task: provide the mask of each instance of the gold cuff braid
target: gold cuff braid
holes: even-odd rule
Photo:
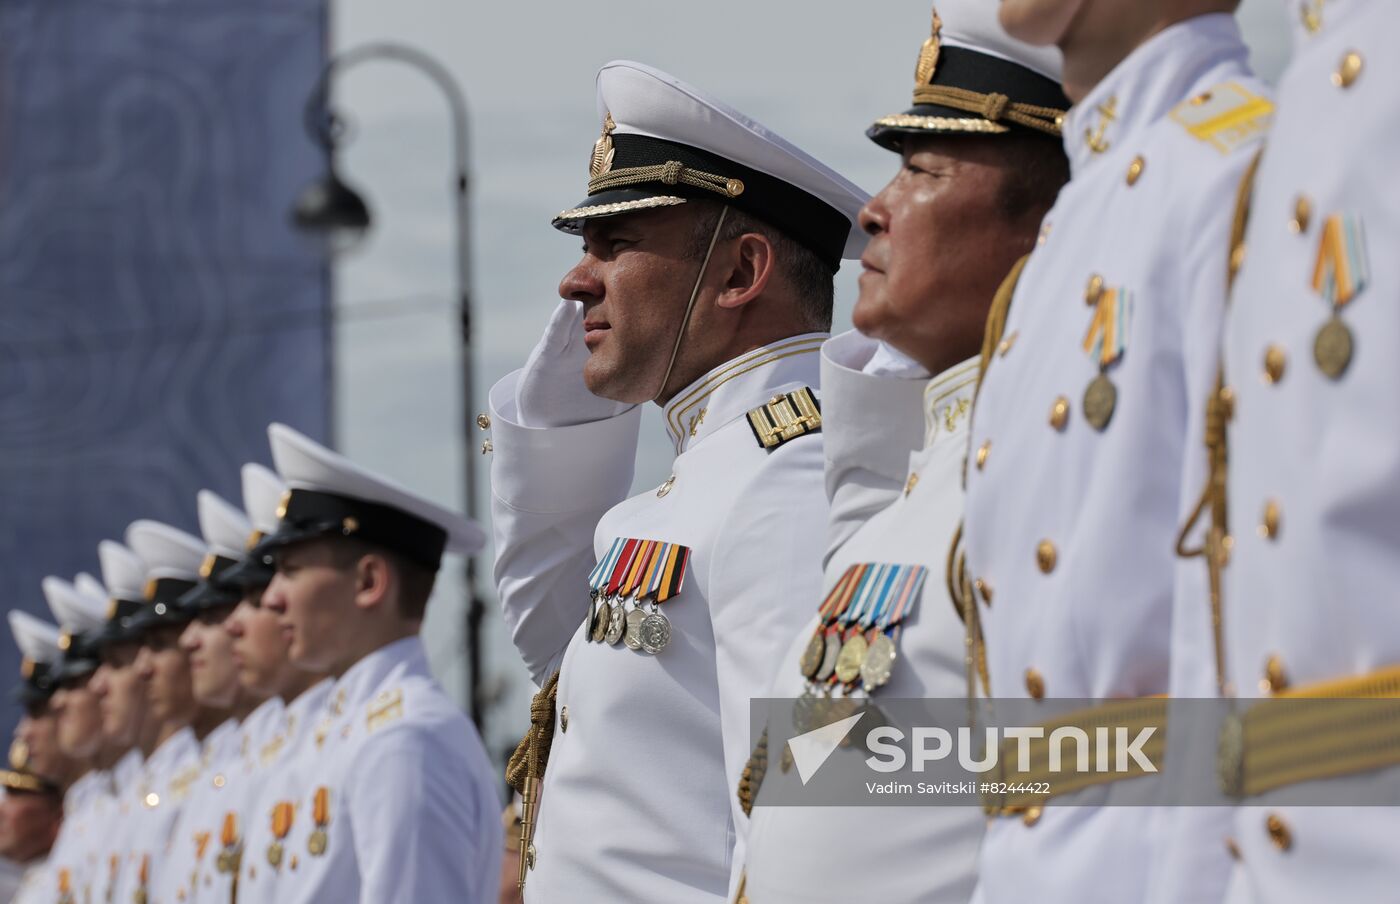
[[[980,115],[989,122],[1010,122],[1057,137],[1061,135],[1062,124],[1066,111],[1056,108],[1013,102],[1005,95],[997,93],[983,93],[950,86],[925,85],[915,88],[913,99],[916,105],[934,104]]]

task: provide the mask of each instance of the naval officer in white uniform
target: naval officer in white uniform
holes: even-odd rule
[[[1101,0],[1002,0],[1001,20],[1013,36],[1062,48],[1065,93],[1075,102],[1062,129],[1072,177],[1045,221],[1041,242],[1024,266],[973,413],[965,515],[966,577],[983,625],[992,698],[1091,700],[1082,720],[1102,715],[1102,700],[1134,700],[1134,718],[1163,723],[1168,692],[1177,590],[1176,534],[1197,496],[1204,469],[1202,433],[1226,286],[1226,254],[1236,186],[1264,135],[1272,108],[1264,87],[1251,73],[1230,0],[1118,3]],[[1075,796],[1055,798],[1055,790],[1075,787],[1057,776],[1049,798],[991,800],[997,813],[980,856],[979,895],[988,904],[1043,898],[1084,902],[1137,901],[1159,885],[1152,868],[1162,858],[1161,821],[1181,814],[1101,805],[1162,786],[1131,771],[1105,773]],[[1193,589],[1182,604],[1207,607]]]
[[[555,218],[555,226],[583,237],[584,257],[561,281],[562,303],[525,367],[492,387],[489,419],[495,453],[492,472],[497,584],[507,624],[536,682],[557,689],[555,705],[541,699],[536,722],[557,718],[541,794],[535,795],[543,723],[531,730],[538,743],[521,751],[527,826],[538,814],[525,900],[715,902],[727,895],[739,808],[731,793],[750,749],[749,698],[765,693],[781,655],[818,589],[826,512],[816,391],[820,348],[830,324],[834,274],[842,258],[857,258],[865,241],[853,225],[865,194],[769,129],[667,74],[634,62],[614,62],[599,71],[597,99],[601,133],[592,151],[588,198]],[[629,499],[642,403],[661,404],[676,457],[665,482]]]
[[[827,341],[822,352],[823,424],[834,548],[827,558],[822,593],[808,601],[811,613],[855,574],[895,573],[885,600],[871,598],[872,628],[846,641],[868,651],[862,659],[839,665],[839,616],[815,614],[791,642],[769,697],[960,699],[966,691],[964,631],[944,581],[947,551],[962,514],[962,470],[986,312],[1011,265],[1033,247],[1041,221],[1069,173],[1056,121],[1069,105],[1059,88],[1059,53],[1013,41],[1000,29],[995,6],[979,0],[941,0],[917,60],[913,108],[875,121],[866,134],[899,156],[898,173],[861,211],[861,227],[870,235],[852,331]],[[751,814],[741,900],[759,904],[867,900],[899,904],[965,904],[972,891],[985,816],[977,807],[938,806],[869,808],[766,806],[760,793]],[[787,751],[770,742],[766,769],[788,768]],[[787,737],[816,726],[769,726],[773,737]],[[1007,98],[1000,114],[987,107],[995,94]]]
[[[1394,178],[1395,151],[1400,145],[1400,66],[1392,42],[1400,27],[1400,7],[1385,0],[1308,0],[1280,4],[1293,24],[1294,54],[1278,86],[1277,117],[1252,186],[1248,222],[1225,328],[1223,380],[1228,421],[1227,531],[1234,543],[1223,569],[1223,685],[1237,702],[1246,738],[1256,731],[1250,705],[1261,699],[1400,697],[1400,618],[1389,597],[1400,578],[1400,436],[1394,397],[1400,382],[1400,258],[1400,189]],[[1396,900],[1400,883],[1395,841],[1400,827],[1400,739],[1355,711],[1322,734],[1305,725],[1276,725],[1274,743],[1243,747],[1229,765],[1243,803],[1226,833],[1196,837],[1201,852],[1235,858],[1230,900],[1236,904]],[[1353,806],[1279,806],[1257,796],[1273,791]],[[1214,675],[1217,663],[1202,655],[1198,670]],[[1201,623],[1201,647],[1209,651],[1209,622]]]
[[[326,705],[312,717],[314,740],[290,767],[296,782],[296,823],[282,844],[289,869],[279,877],[275,900],[289,904],[338,904],[345,901],[402,902],[453,901],[486,904],[497,890],[502,845],[496,776],[474,727],[432,677],[419,631],[443,552],[472,553],[482,546],[482,530],[472,521],[436,505],[359,466],[284,425],[273,424],[268,433],[278,474],[289,488],[280,507],[278,528],[251,552],[275,559],[276,572],[261,598],[290,636],[290,661],[309,670],[328,672],[336,679]]]

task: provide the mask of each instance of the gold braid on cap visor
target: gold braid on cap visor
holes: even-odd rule
[[[662,164],[618,169],[595,176],[589,180],[588,190],[590,195],[607,190],[648,183],[659,182],[669,185],[681,184],[712,191],[730,198],[738,197],[746,188],[741,180],[717,175],[690,168],[675,160]]]
[[[914,89],[913,101],[915,105],[939,105],[979,115],[992,127],[985,130],[999,132],[1006,131],[1005,123],[1016,124],[1054,136],[1059,137],[1066,110],[1014,102],[1005,95],[997,93],[983,93],[950,86],[926,85]],[[882,119],[876,124],[917,127],[923,124],[915,120],[928,120],[930,128],[938,128],[944,117],[921,117],[907,114]]]

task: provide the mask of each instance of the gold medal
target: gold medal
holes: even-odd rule
[[[659,654],[670,642],[671,630],[668,619],[658,611],[645,615],[639,626],[638,635],[641,649],[650,654]]]
[[[860,676],[866,691],[872,691],[888,682],[897,656],[896,646],[890,636],[882,633],[870,644],[860,667]]]
[[[1117,389],[1105,373],[1101,373],[1088,386],[1084,394],[1083,409],[1087,421],[1096,430],[1103,431],[1109,423],[1114,413],[1117,399]]]
[[[326,850],[328,841],[327,834],[322,828],[318,828],[310,834],[308,841],[308,852],[313,856],[323,856]]]
[[[840,634],[834,630],[828,630],[824,635],[823,640],[825,648],[821,665],[817,672],[816,680],[826,682],[835,671],[841,648]]]
[[[846,684],[851,684],[860,674],[860,667],[868,648],[868,643],[862,633],[856,632],[842,646],[839,653],[835,670],[838,680]]]
[[[813,634],[802,655],[800,662],[800,669],[803,676],[810,679],[815,677],[822,664],[825,650],[825,644],[822,630],[820,626]]]
[[[1352,359],[1354,345],[1352,333],[1340,317],[1334,314],[1318,332],[1315,339],[1314,348],[1315,361],[1323,374],[1333,380],[1339,379],[1346,371]]]
[[[624,632],[623,641],[626,646],[633,651],[641,650],[640,628],[646,614],[640,609],[635,609],[628,613],[625,619],[626,627]]]
[[[610,609],[609,605],[604,601],[600,601],[594,608],[594,614],[591,629],[591,641],[600,643],[605,640]]]
[[[617,602],[610,607],[605,636],[606,642],[611,645],[615,645],[620,642],[626,630],[626,614],[623,602]]]
[[[269,846],[267,850],[267,861],[274,869],[279,868],[283,858],[284,849],[280,841],[274,841]]]

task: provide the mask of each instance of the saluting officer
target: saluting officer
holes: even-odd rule
[[[1174,644],[1174,606],[1205,607],[1203,587],[1178,585],[1176,532],[1193,505],[1204,467],[1202,435],[1226,286],[1226,254],[1235,189],[1265,131],[1272,109],[1263,86],[1251,73],[1230,0],[1118,3],[1107,0],[1002,0],[1001,20],[1012,36],[1062,49],[1064,90],[1074,103],[1062,127],[1072,173],[1019,277],[973,413],[965,515],[966,587],[985,633],[986,681],[994,698],[1100,700],[1075,716],[1083,724],[1129,711],[1132,719],[1164,727]],[[1111,804],[1161,786],[1138,770],[1103,772],[1069,781],[1037,760],[1021,779],[1053,778],[1049,796],[1012,794],[987,801],[997,816],[989,828],[980,858],[979,897],[988,904],[1026,901],[1050,888],[1064,900],[1117,902],[1143,900],[1164,881],[1153,875],[1164,849],[1161,826],[1179,815]]]
[[[876,120],[866,135],[900,157],[897,174],[862,210],[860,224],[870,237],[853,318],[858,329],[825,342],[822,354],[823,417],[834,549],[827,559],[821,596],[807,600],[815,615],[792,640],[769,697],[799,699],[794,716],[823,711],[809,701],[896,698],[959,698],[965,693],[964,632],[944,582],[947,550],[962,515],[962,468],[986,312],[1008,269],[1033,247],[1041,220],[1068,175],[1058,124],[1068,106],[1059,85],[1059,53],[1013,41],[1000,29],[996,7],[981,0],[940,0],[917,60],[912,109]],[[976,808],[934,807],[767,807],[760,795],[750,817],[743,901],[772,904],[833,900],[965,904],[971,894],[985,818]],[[791,768],[790,752],[774,739],[812,730],[830,717],[809,724],[773,725],[739,792],[750,801],[763,772]]]
[[[807,602],[818,589],[826,513],[817,397],[819,350],[830,326],[834,275],[842,257],[858,257],[864,237],[852,227],[865,194],[761,124],[665,73],[634,62],[613,62],[600,69],[596,85],[601,134],[593,147],[586,200],[556,216],[554,226],[583,238],[583,258],[560,281],[562,302],[524,368],[500,381],[490,392],[495,457],[492,471],[497,583],[508,626],[536,682],[547,688],[515,777],[528,787],[523,821],[540,826],[521,858],[532,867],[525,900],[715,902],[727,893],[736,825],[744,820],[732,793],[749,751],[749,699],[767,689],[780,651],[805,618]],[[642,403],[660,404],[675,459],[663,484],[629,499]],[[541,794],[535,795],[551,706],[552,674],[561,669],[557,684],[557,724]]]

